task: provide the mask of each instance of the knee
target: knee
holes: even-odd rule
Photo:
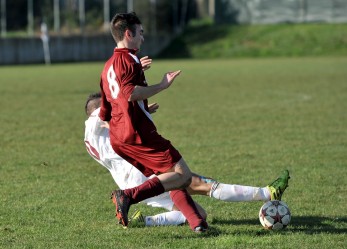
[[[192,181],[192,177],[193,175],[189,168],[183,159],[183,157],[175,166],[174,171],[179,174],[179,179],[180,177],[179,183],[180,181],[180,187],[185,189],[189,187]]]

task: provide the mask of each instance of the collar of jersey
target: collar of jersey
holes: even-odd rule
[[[114,50],[114,52],[124,52],[129,53],[129,52],[133,54],[136,54],[138,51],[138,49],[121,48],[117,48],[117,46]]]

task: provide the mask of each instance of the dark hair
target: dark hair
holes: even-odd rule
[[[101,95],[100,91],[99,93],[93,93],[88,96],[85,106],[85,111],[88,117],[89,116],[90,116],[93,111],[99,107],[100,107]]]
[[[124,35],[126,30],[130,30],[132,32],[133,36],[136,34],[136,25],[141,23],[141,22],[134,11],[130,13],[119,13],[114,16],[111,21],[111,32],[114,39],[116,43],[123,40],[124,39]]]

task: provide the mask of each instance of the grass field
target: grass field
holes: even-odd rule
[[[183,73],[171,88],[152,99],[161,105],[154,117],[159,131],[180,150],[193,171],[215,178],[222,182],[258,186],[264,186],[273,180],[283,169],[288,168],[292,176],[289,187],[282,199],[289,204],[292,214],[292,222],[284,232],[274,232],[263,230],[257,217],[261,202],[243,203],[225,203],[206,197],[195,198],[209,213],[210,232],[205,235],[198,235],[191,232],[188,226],[122,229],[115,221],[113,205],[108,195],[115,186],[109,173],[88,156],[83,143],[84,123],[84,103],[88,94],[98,90],[99,75],[104,63],[69,64],[46,66],[16,66],[0,68],[1,113],[0,194],[0,248],[229,248],[346,248],[347,236],[347,177],[347,57],[324,57],[320,58],[209,60],[197,60],[155,61],[147,76],[148,82],[157,83],[165,71],[182,68]],[[154,214],[162,211],[138,205],[144,214]]]

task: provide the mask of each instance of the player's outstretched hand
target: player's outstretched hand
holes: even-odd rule
[[[140,59],[140,60],[142,67],[143,71],[147,70],[151,67],[152,59],[151,59],[147,56],[145,56]]]
[[[178,71],[169,72],[165,74],[161,82],[161,83],[163,87],[163,88],[167,88],[172,84],[175,79],[181,72],[181,70],[176,70]]]

